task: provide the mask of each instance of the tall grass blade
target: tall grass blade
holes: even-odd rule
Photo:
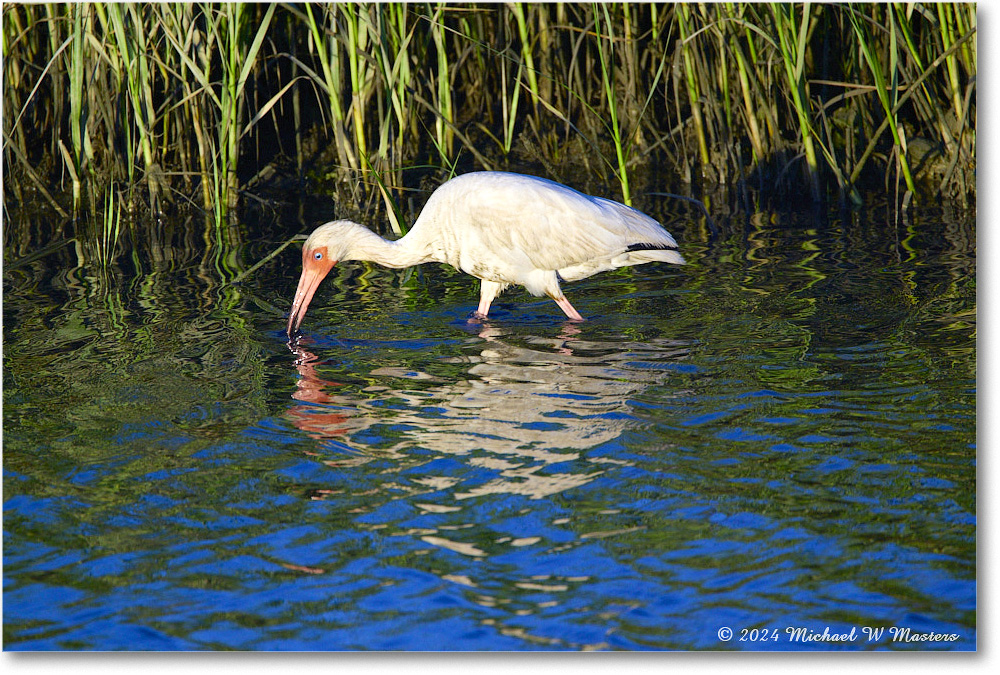
[[[618,106],[613,84],[613,65],[614,35],[611,20],[606,5],[600,5],[601,14],[598,14],[598,5],[594,4],[594,14],[603,15],[604,21],[604,29],[608,33],[609,46],[606,53],[603,46],[602,30],[599,22],[596,41],[605,95],[607,99],[611,133],[615,148],[617,163],[617,169],[616,174],[619,180],[622,192],[623,201],[627,206],[632,203],[628,179],[628,170],[618,116]]]

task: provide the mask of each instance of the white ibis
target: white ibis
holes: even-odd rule
[[[318,285],[338,261],[365,260],[393,268],[403,268],[427,262],[446,263],[482,280],[478,315],[486,318],[492,301],[510,284],[520,284],[535,296],[550,296],[571,320],[583,319],[563,294],[559,282],[579,280],[609,269],[658,261],[685,264],[674,239],[655,219],[621,203],[587,195],[548,179],[506,172],[475,172],[453,178],[435,189],[410,231],[397,241],[388,241],[359,224],[343,219],[321,225],[306,239],[302,253],[303,267],[287,325],[289,338],[299,327]]]

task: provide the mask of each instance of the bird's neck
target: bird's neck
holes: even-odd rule
[[[435,260],[428,248],[409,235],[395,241],[386,240],[377,234],[366,228],[359,226],[347,251],[344,260],[361,260],[370,261],[380,265],[392,268],[405,268]]]

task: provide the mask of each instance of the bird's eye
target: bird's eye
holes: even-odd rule
[[[323,253],[321,252],[317,252],[314,254],[314,258],[317,260],[322,260],[323,258]]]

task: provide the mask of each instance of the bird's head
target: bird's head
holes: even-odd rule
[[[302,255],[302,270],[289,317],[287,331],[289,337],[299,328],[309,305],[318,286],[337,262],[347,256],[353,233],[363,227],[350,221],[334,221],[320,226],[308,237],[303,246]]]

